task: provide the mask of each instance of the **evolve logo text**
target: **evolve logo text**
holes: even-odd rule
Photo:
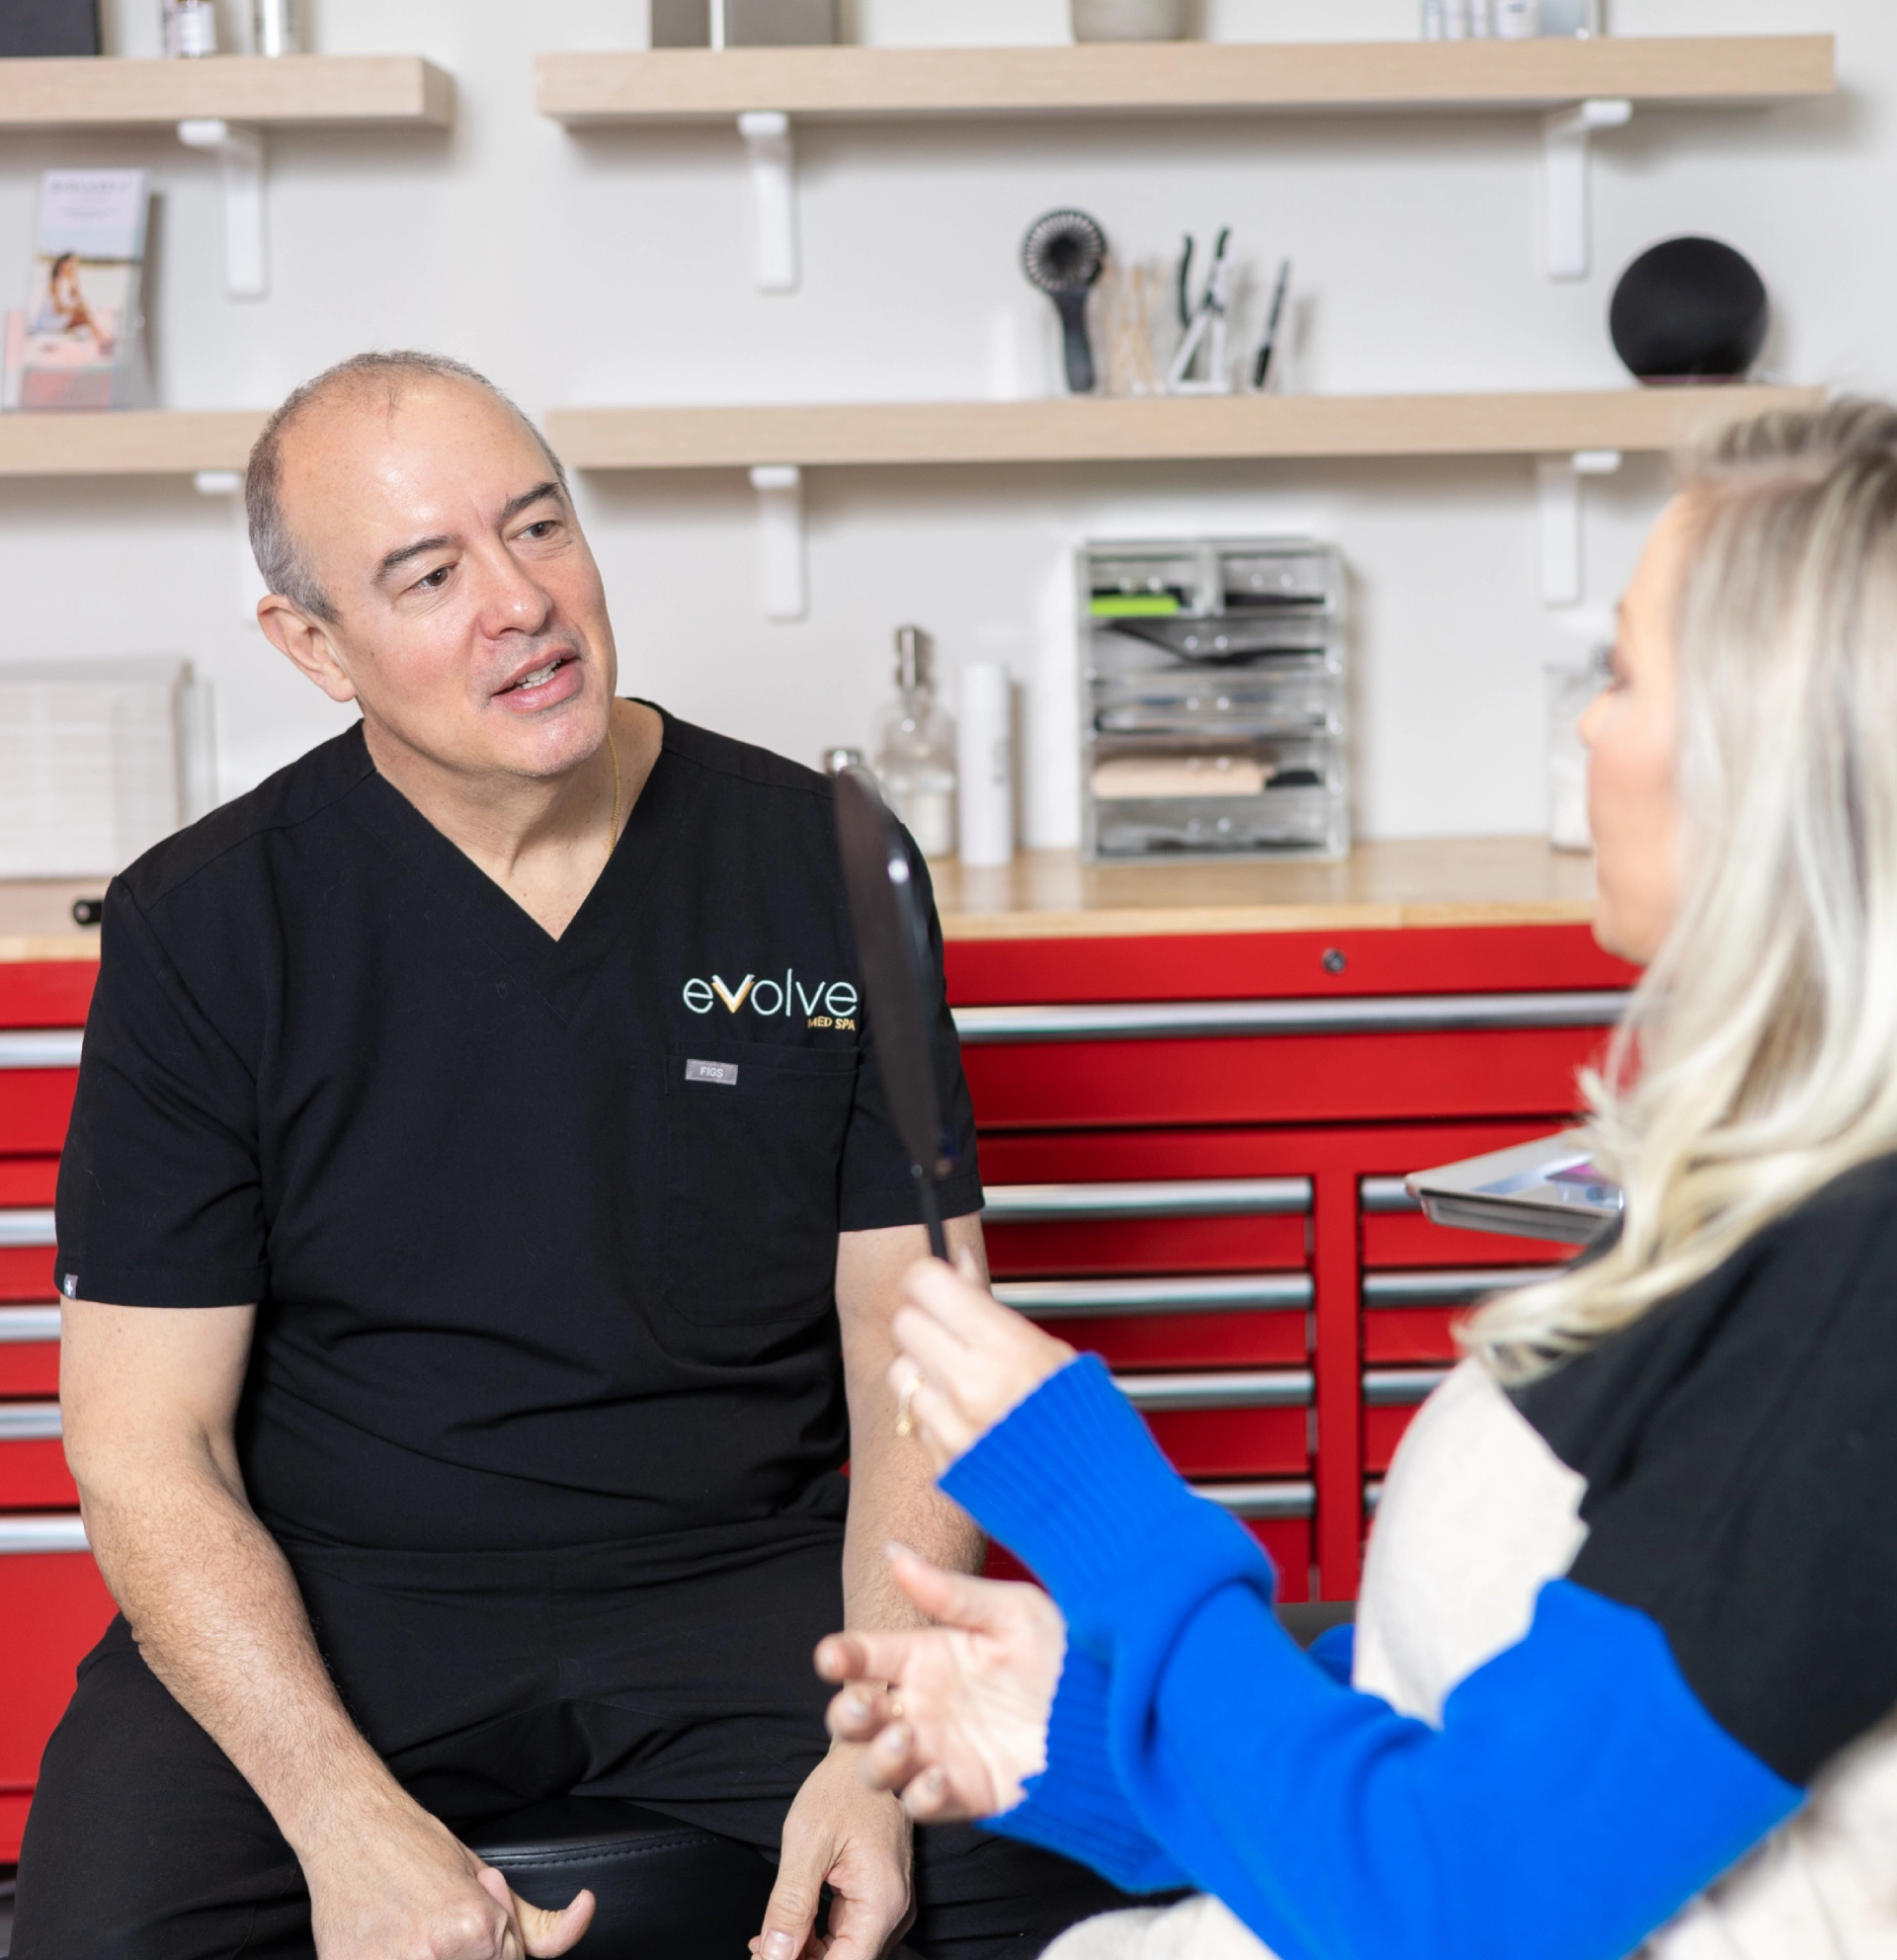
[[[733,986],[718,975],[686,981],[682,1001],[693,1014],[707,1015],[720,1005],[733,1016],[746,1009],[763,1018],[792,1018],[800,1012],[810,1025],[853,1027],[859,1005],[858,990],[849,982],[819,982],[807,987],[796,979],[792,968],[781,980],[749,974]]]

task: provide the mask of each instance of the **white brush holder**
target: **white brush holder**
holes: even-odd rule
[[[1176,41],[1189,37],[1190,0],[1070,0],[1073,36],[1076,41]]]

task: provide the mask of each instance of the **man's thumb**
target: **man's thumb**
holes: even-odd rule
[[[478,1882],[497,1902],[511,1907],[519,1926],[527,1955],[533,1960],[552,1960],[571,1951],[589,1929],[596,1911],[595,1895],[583,1889],[564,1910],[555,1912],[537,1908],[513,1894],[503,1874],[492,1867],[485,1867],[478,1873]]]
[[[820,1899],[820,1882],[783,1866],[766,1908],[758,1960],[796,1960],[813,1931]]]

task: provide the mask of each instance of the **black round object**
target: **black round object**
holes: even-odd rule
[[[1764,346],[1770,323],[1770,301],[1762,279],[1744,255],[1714,239],[1683,236],[1658,244],[1640,255],[1622,275],[1610,303],[1609,328],[1615,351],[1634,375],[1644,382],[1700,379],[1731,379],[1747,373]]]

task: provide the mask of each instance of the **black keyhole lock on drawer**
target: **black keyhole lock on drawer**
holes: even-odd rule
[[[1327,974],[1340,975],[1348,968],[1348,958],[1343,950],[1334,947],[1324,950],[1321,959],[1321,963]]]

